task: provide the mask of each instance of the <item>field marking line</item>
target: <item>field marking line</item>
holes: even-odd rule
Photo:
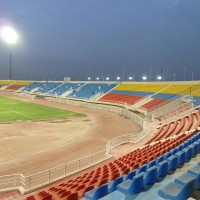
[[[11,109],[8,109],[11,111],[19,114],[26,117],[30,118],[29,115],[24,114],[15,110]]]

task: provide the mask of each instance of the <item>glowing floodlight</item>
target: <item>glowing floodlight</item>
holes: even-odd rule
[[[147,80],[147,77],[145,76],[142,77],[143,80]]]
[[[106,77],[106,80],[109,81],[109,77]]]
[[[99,77],[97,77],[96,79],[98,82],[99,78]]]
[[[129,80],[133,80],[133,76],[132,78],[130,75]]]
[[[161,76],[157,76],[158,81],[159,80],[162,80],[162,77]]]
[[[9,44],[13,44],[16,43],[16,42],[18,38],[16,31],[11,27],[7,26],[6,26],[4,27],[3,27],[1,31],[1,35],[4,41]]]
[[[120,79],[120,77],[117,77],[118,82]]]
[[[12,78],[12,59],[11,44],[15,44],[18,38],[17,33],[12,27],[8,26],[3,26],[5,27],[2,27],[1,31],[1,35],[3,39],[6,43],[10,45],[10,62],[9,77],[10,81]]]

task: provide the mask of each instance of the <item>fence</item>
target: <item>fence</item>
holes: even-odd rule
[[[93,154],[71,162],[35,174],[28,176],[24,176],[21,174],[8,175],[4,176],[0,176],[0,191],[7,190],[15,189],[19,189],[23,193],[27,193],[45,185],[49,184],[56,181],[66,177],[82,170],[90,167],[111,157],[109,153],[112,148],[125,142],[136,142],[142,139],[148,132],[143,131],[135,135],[131,135],[121,136],[121,139],[119,140],[115,138],[107,143],[105,150],[98,152]],[[144,124],[144,119],[126,108],[121,106],[117,106],[99,103],[90,101],[91,102],[73,100],[61,98],[49,97],[45,97],[45,100],[59,103],[85,107],[97,109],[117,113],[133,120],[143,127],[144,127],[145,123]],[[33,95],[21,93],[18,93],[18,95],[29,97],[35,97]]]
[[[45,97],[45,100],[53,102],[55,102],[63,104],[67,104],[71,105],[84,107],[91,108],[99,110],[102,110],[119,114],[131,119],[138,123],[142,128],[144,124],[144,119],[138,115],[136,114],[132,111],[127,109],[126,106],[127,105],[122,106],[118,105],[119,106],[107,104],[102,102],[88,101],[75,100],[63,98],[47,97]]]
[[[49,184],[56,181],[66,177],[82,170],[90,167],[111,157],[111,155],[106,154],[106,150],[104,150],[93,154],[74,161],[46,170],[29,176],[25,176],[21,174],[16,174],[10,175],[0,176],[0,191],[2,191],[14,189],[18,189],[23,193],[27,193],[45,185]]]
[[[106,148],[107,152],[110,152],[113,148],[122,144],[130,142],[131,143],[136,143],[143,139],[146,135],[150,133],[151,130],[148,130],[146,129],[142,131],[136,135],[131,134],[119,136],[119,137],[114,138],[107,143]]]

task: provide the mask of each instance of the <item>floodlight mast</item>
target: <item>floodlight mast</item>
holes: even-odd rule
[[[9,44],[10,48],[10,62],[9,75],[9,79],[12,80],[12,56],[11,45],[16,43],[16,42],[18,38],[16,31],[11,27],[7,26],[6,26],[2,28],[1,34],[4,41],[8,44]]]

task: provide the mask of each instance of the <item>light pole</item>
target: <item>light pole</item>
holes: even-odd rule
[[[12,80],[12,56],[11,45],[16,43],[18,37],[16,32],[12,27],[6,26],[4,27],[3,27],[1,31],[1,35],[3,39],[6,43],[10,45],[10,62],[9,75],[9,79]]]
[[[184,82],[186,79],[186,67],[189,65],[184,65]]]
[[[174,72],[173,77],[173,81],[175,81],[175,78],[176,74]]]

